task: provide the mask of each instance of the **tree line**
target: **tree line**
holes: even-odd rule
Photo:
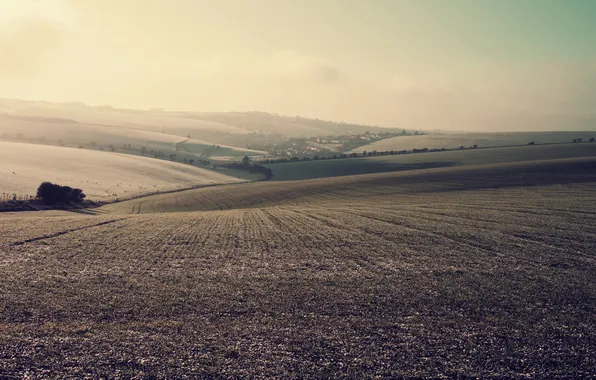
[[[222,167],[232,169],[241,170],[245,170],[251,173],[256,174],[260,174],[264,175],[266,180],[273,178],[273,173],[271,169],[264,166],[258,163],[251,164],[249,156],[244,156],[240,163],[236,162],[219,165]]]

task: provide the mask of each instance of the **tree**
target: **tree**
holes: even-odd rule
[[[69,200],[72,202],[79,203],[83,201],[86,196],[81,189],[77,188],[73,188],[75,189],[71,189],[69,196]]]
[[[242,160],[242,165],[245,167],[249,167],[250,165],[250,158],[248,156],[244,156]]]
[[[69,202],[78,203],[82,202],[86,196],[81,189],[75,188],[74,189],[68,186],[62,186],[48,182],[43,182],[38,188],[37,193],[37,197],[43,200],[43,202],[49,205],[52,205]]]
[[[141,154],[144,155],[146,151],[146,147],[144,146],[142,147],[141,148]]]
[[[592,136],[589,140],[589,142],[595,142],[595,138],[593,137]]]

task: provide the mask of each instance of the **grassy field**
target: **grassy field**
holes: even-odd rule
[[[379,151],[404,150],[421,149],[425,148],[432,149],[455,149],[461,146],[470,147],[476,145],[480,147],[495,147],[500,146],[523,145],[533,142],[537,144],[558,143],[568,143],[578,138],[588,141],[592,137],[596,137],[596,131],[573,131],[571,132],[513,132],[491,133],[440,133],[417,136],[403,136],[395,137],[379,141],[368,145],[362,146],[350,152],[360,153],[364,151],[371,151],[375,150]]]
[[[595,376],[596,317],[596,157],[523,163],[468,166],[290,182],[268,182],[223,186],[150,197],[102,207],[87,214],[62,212],[6,214],[0,216],[0,378],[158,377],[282,377],[286,378],[367,377],[478,377],[583,378]]]
[[[168,152],[174,152],[176,144],[185,139],[181,137],[136,129],[78,123],[66,120],[55,120],[49,121],[42,119],[28,119],[0,116],[0,135],[7,135],[10,139],[14,140],[17,134],[21,133],[25,136],[24,140],[45,145],[59,145],[59,139],[67,146],[76,147],[81,145],[87,148],[98,149],[102,147],[106,148],[113,144],[117,151],[123,151],[122,146],[130,143],[136,150],[144,146],[149,150]],[[94,148],[91,144],[92,140],[97,144]]]
[[[279,181],[297,180],[372,173],[456,166],[514,162],[596,156],[596,143],[584,143],[580,144],[564,144],[478,149],[458,151],[451,151],[357,158],[282,163],[278,164],[267,164],[266,166],[272,169],[274,176],[272,180]]]
[[[238,178],[221,173],[173,162],[117,153],[93,151],[81,149],[6,142],[0,142],[0,174],[2,178],[0,185],[0,193],[35,194],[41,182],[46,181],[81,188],[92,200],[108,200],[116,198],[125,198],[135,195],[220,183],[241,182]]]
[[[180,151],[184,151],[202,157],[210,157],[214,159],[221,159],[225,160],[229,159],[238,161],[242,156],[260,156],[267,155],[268,152],[228,146],[224,145],[217,145],[209,142],[193,139],[188,139],[178,145],[177,149]]]
[[[14,142],[18,133],[25,135],[18,141],[57,146],[60,142],[69,147],[75,147],[82,146],[88,149],[97,150],[101,148],[108,151],[113,144],[117,152],[140,155],[142,146],[146,148],[147,156],[152,151],[162,152],[166,155],[173,153],[189,159],[205,156],[227,156],[262,155],[267,153],[230,146],[220,145],[220,149],[216,149],[217,144],[176,135],[128,127],[93,124],[86,124],[64,119],[9,117],[0,115],[0,138]],[[124,145],[130,145],[132,149],[125,149]]]

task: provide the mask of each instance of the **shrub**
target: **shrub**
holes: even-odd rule
[[[81,189],[75,188],[74,189],[68,186],[62,186],[48,182],[43,182],[38,188],[37,193],[37,197],[43,200],[43,202],[49,205],[72,202],[75,203],[79,203],[83,201],[86,196]]]

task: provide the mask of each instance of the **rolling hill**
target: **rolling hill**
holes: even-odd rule
[[[224,124],[229,125],[237,126],[247,130],[267,133],[270,134],[279,134],[288,137],[302,137],[323,136],[353,134],[361,134],[367,132],[376,132],[401,131],[401,129],[395,129],[381,128],[376,126],[348,123],[337,122],[299,117],[300,116],[293,117],[285,116],[263,112],[229,112],[213,113],[206,112],[202,113],[189,113],[186,117],[192,117],[203,120],[207,120]]]
[[[108,200],[118,198],[125,198],[135,195],[222,183],[242,182],[240,179],[217,172],[173,162],[117,153],[93,151],[81,149],[18,143],[0,142],[0,174],[2,178],[0,185],[0,193],[34,194],[41,182],[48,181],[83,189],[91,200]]]
[[[462,166],[345,176],[297,181],[260,182],[198,189],[172,194],[162,194],[108,205],[96,210],[100,213],[155,213],[221,210],[282,205],[298,205],[324,202],[335,205],[356,201],[361,198],[369,200],[382,197],[414,194],[435,193],[530,186],[540,186],[592,182],[596,181],[596,155],[595,157]]]
[[[93,124],[86,106],[76,120],[74,113],[12,114],[23,103],[0,103],[0,126],[21,125],[13,130],[37,138],[36,144],[0,141],[0,192],[33,193],[42,180],[81,188],[94,200],[130,199],[86,210],[0,213],[0,378],[563,378],[594,378],[596,337],[596,143],[541,145],[272,164],[275,180],[248,183],[230,174],[137,155],[97,151],[100,145],[114,144],[142,146],[172,152],[177,158],[253,154],[261,152],[221,145],[216,155],[209,152],[211,140],[183,134],[197,123],[232,127],[223,135],[249,136],[274,133],[276,123],[282,133],[327,133],[337,127],[323,122],[258,114],[175,114],[159,110],[134,112],[127,125],[123,118],[127,110],[99,109],[95,111],[128,127]],[[182,135],[161,133],[151,115],[184,119],[177,127]],[[59,137],[96,141],[93,150],[53,146]]]
[[[95,124],[124,127],[171,134],[183,137],[191,136],[200,140],[212,141],[216,144],[227,142],[212,140],[217,139],[242,141],[242,136],[253,133],[291,137],[323,136],[354,133],[360,134],[365,132],[388,131],[388,129],[373,126],[350,123],[344,123],[299,117],[292,117],[260,112],[188,112],[153,110],[137,110],[119,109],[106,106],[102,107],[93,107],[77,103],[58,103],[36,102],[6,99],[0,99],[0,114],[65,119],[73,120],[85,124]]]
[[[583,157],[596,156],[596,143],[583,143],[581,144],[567,144],[524,146],[500,148],[472,149],[449,151],[368,157],[290,162],[265,165],[272,169],[274,176],[271,180],[280,181],[297,180],[372,173],[468,165],[478,165],[496,163],[518,162],[548,159]]]
[[[596,363],[592,354],[596,346],[596,279],[595,274],[596,158],[454,167],[287,182],[266,182],[208,188],[143,198],[144,203],[126,202],[105,206],[95,215],[42,212],[0,216],[0,374],[4,377],[60,378],[65,377],[155,377],[162,378],[259,377],[450,378],[591,377]]]
[[[120,109],[107,106],[95,107],[77,103],[56,103],[24,101],[5,99],[0,99],[0,114],[14,115],[43,118],[69,119],[82,124],[88,124],[123,127],[177,135],[182,138],[192,134],[197,135],[203,132],[214,132],[246,134],[246,130],[232,126],[207,120],[193,119],[182,117],[177,113],[171,113],[159,110],[136,110]]]
[[[414,136],[402,136],[390,138],[372,143],[353,150],[349,153],[360,153],[364,151],[378,151],[407,150],[428,148],[429,149],[455,149],[463,146],[467,148],[476,145],[479,147],[491,147],[521,145],[525,145],[531,142],[538,144],[565,143],[570,143],[575,139],[582,138],[584,142],[596,136],[596,131],[566,131],[564,132],[517,132],[485,133],[436,133]]]
[[[131,154],[140,155],[142,146],[146,149],[146,154],[151,156],[153,151],[161,152],[167,155],[175,152],[182,158],[210,157],[214,155],[225,156],[263,155],[265,152],[224,145],[219,145],[204,141],[163,133],[126,127],[79,123],[73,120],[63,119],[6,115],[0,115],[0,138],[10,141],[35,143],[45,145],[57,145],[62,144],[73,147],[83,146],[88,149],[98,149],[111,150],[113,146],[116,151]],[[125,147],[130,144],[130,148]]]

